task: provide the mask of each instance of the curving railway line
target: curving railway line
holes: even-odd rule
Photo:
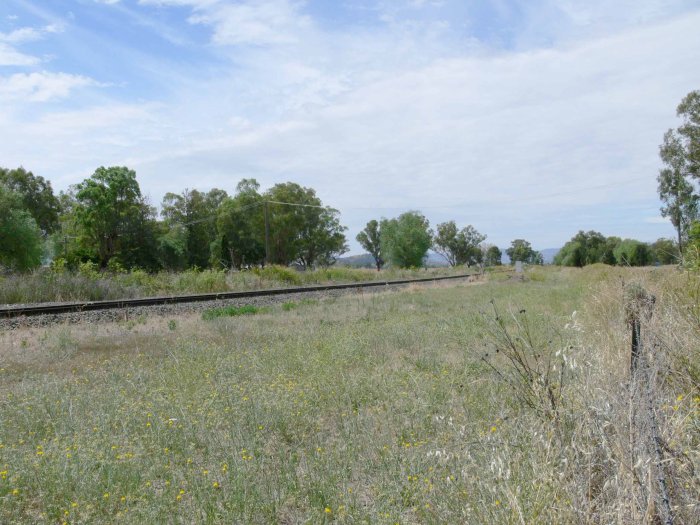
[[[124,309],[139,307],[167,305],[248,298],[317,292],[336,290],[373,288],[452,280],[464,279],[479,275],[478,273],[470,273],[450,276],[384,281],[376,281],[342,284],[319,285],[304,287],[278,288],[247,291],[239,291],[185,295],[152,297],[129,299],[52,303],[25,305],[0,308],[0,319],[8,319],[32,316]]]

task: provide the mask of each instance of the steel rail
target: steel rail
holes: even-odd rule
[[[448,276],[384,281],[375,281],[287,288],[276,288],[246,291],[223,292],[187,295],[146,297],[142,298],[111,300],[68,302],[49,304],[38,304],[4,308],[0,308],[0,318],[13,318],[23,316],[28,316],[129,308],[143,306],[151,306],[232,299],[269,296],[335,290],[376,287],[461,279],[473,277],[479,273]]]

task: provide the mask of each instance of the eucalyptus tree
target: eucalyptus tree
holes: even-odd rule
[[[373,257],[377,271],[380,271],[385,263],[382,253],[381,244],[381,236],[380,223],[376,220],[372,219],[367,223],[365,227],[356,237],[356,239],[365,250]]]
[[[437,232],[433,241],[433,250],[444,257],[451,266],[462,265],[472,266],[476,264],[480,264],[483,260],[483,253],[480,246],[482,242],[486,239],[486,235],[479,233],[473,226],[469,225],[458,231],[455,221],[449,221],[444,223],[438,224],[436,228]]]
[[[185,249],[183,254],[185,266],[203,268],[209,266],[210,258],[210,246],[217,236],[216,222],[218,209],[228,196],[224,190],[214,188],[208,192],[185,189],[181,194],[168,193],[164,196],[161,207],[161,214],[167,226],[184,233]]]

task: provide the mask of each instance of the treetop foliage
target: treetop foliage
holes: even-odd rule
[[[55,230],[59,225],[59,217],[61,210],[60,204],[53,192],[50,182],[39,176],[35,176],[32,172],[21,167],[16,169],[10,169],[0,168],[0,183],[4,184],[6,188],[16,193],[20,198],[24,207],[31,215],[44,233],[49,233]]]
[[[393,219],[382,219],[380,223],[381,237],[381,251],[389,262],[394,266],[401,268],[415,268],[422,267],[428,251],[432,244],[433,233],[430,227],[429,222],[419,211],[408,211]]]
[[[483,262],[483,253],[480,247],[481,243],[486,239],[486,235],[479,233],[473,226],[469,225],[458,231],[455,221],[449,221],[437,225],[437,232],[434,239],[433,246],[434,251],[444,257],[451,266],[462,265],[472,266]]]
[[[506,253],[510,259],[512,264],[518,261],[529,264],[543,264],[543,257],[541,253],[533,249],[528,241],[521,239],[516,239],[511,242],[511,246],[506,251]]]
[[[582,267],[590,264],[601,263],[612,265],[631,266],[645,266],[653,263],[664,264],[671,264],[678,261],[679,252],[676,244],[671,239],[660,239],[651,245],[632,239],[623,239],[613,236],[607,237],[596,231],[579,231],[558,253],[554,259],[554,264],[566,266]]]

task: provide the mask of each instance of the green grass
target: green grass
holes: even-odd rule
[[[207,320],[212,320],[221,317],[231,317],[236,316],[256,314],[266,309],[250,305],[245,305],[240,307],[230,306],[205,310],[202,315],[202,319]]]
[[[356,295],[271,309],[252,315],[225,316],[206,321],[194,316],[173,319],[154,318],[136,326],[60,327],[4,333],[0,385],[0,522],[93,523],[570,523],[617,508],[619,501],[597,501],[597,510],[584,498],[589,487],[577,477],[588,470],[582,446],[602,455],[594,435],[580,444],[591,406],[612,410],[587,389],[614,393],[626,368],[625,350],[613,351],[624,318],[615,308],[614,275],[601,278],[601,269],[545,271],[534,280],[420,288],[377,295]],[[567,416],[558,427],[527,409],[482,358],[494,349],[487,310],[492,299],[506,315],[524,310],[539,335],[555,329],[580,363],[571,373],[571,390],[565,391]],[[677,383],[663,398],[673,405],[664,424],[677,449],[689,452],[698,442],[698,406],[690,383]],[[605,435],[614,440],[618,421],[611,412]],[[505,372],[508,363],[495,360],[496,367]]]

